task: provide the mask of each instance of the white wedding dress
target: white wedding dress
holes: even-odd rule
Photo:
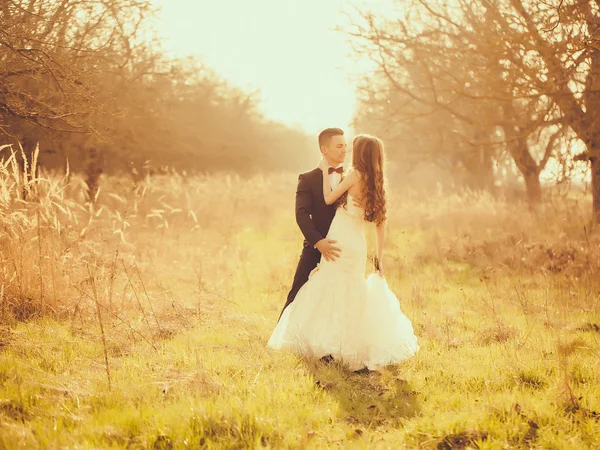
[[[366,280],[364,275],[367,255],[365,231],[364,209],[358,208],[350,198],[345,208],[338,208],[327,237],[337,241],[336,245],[342,249],[340,256],[335,262],[328,262],[323,258],[318,266],[311,274],[308,281],[299,291],[295,299],[284,311],[267,344],[272,349],[289,349],[319,358],[329,355],[347,365],[352,371],[367,367],[371,370],[377,370],[387,365],[398,363],[413,356],[419,348],[411,323],[401,310],[399,302],[383,278],[376,274],[371,274]]]

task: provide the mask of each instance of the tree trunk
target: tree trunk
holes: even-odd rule
[[[468,153],[463,156],[462,161],[467,172],[466,183],[468,188],[479,191],[487,191],[493,194],[495,183],[493,165],[493,147],[487,143],[489,136],[484,130],[476,129],[474,136],[476,143],[474,147],[470,148]]]
[[[101,161],[100,154],[96,146],[88,148],[88,163],[86,171],[86,180],[89,202],[95,203],[96,198],[99,188],[99,178],[103,171]]]
[[[492,156],[486,148],[479,148],[462,161],[462,162],[466,170],[465,184],[470,189],[477,191],[484,191],[493,192],[494,188],[494,182],[493,163]]]
[[[591,157],[590,160],[591,167],[592,189],[593,213],[595,222],[600,225],[600,157]]]
[[[540,180],[539,181],[540,170],[538,165],[531,155],[527,139],[521,136],[513,130],[506,131],[505,127],[505,134],[509,140],[507,144],[508,149],[519,171],[522,175],[524,179],[528,201],[532,208],[536,207],[542,200],[542,194]]]
[[[593,209],[593,216],[596,223],[600,225],[600,37],[595,33],[591,38],[591,43],[588,44],[588,52],[590,56],[590,68],[586,80],[586,89],[584,93],[584,97],[586,109],[586,115],[589,119],[586,127],[589,137],[587,148],[589,153],[589,160],[591,168]],[[597,30],[600,25],[600,13],[592,13],[592,9],[588,9],[586,19],[589,30]]]
[[[542,198],[541,183],[540,184],[539,173],[536,171],[528,171],[530,172],[523,173],[526,189],[528,201],[531,207],[534,207],[540,203]]]

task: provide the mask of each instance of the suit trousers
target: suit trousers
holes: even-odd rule
[[[293,302],[298,292],[301,288],[308,280],[310,274],[318,265],[321,259],[321,254],[319,251],[309,244],[305,244],[298,264],[291,289],[289,293],[285,304],[279,318],[280,318],[285,308]]]

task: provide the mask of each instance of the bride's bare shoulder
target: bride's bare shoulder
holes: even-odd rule
[[[353,177],[358,181],[359,181],[363,178],[362,177],[359,171],[352,167],[350,167],[347,172],[346,176],[349,177]]]

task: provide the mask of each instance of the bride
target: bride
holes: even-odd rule
[[[289,349],[320,358],[339,360],[353,370],[378,370],[387,365],[397,363],[412,357],[419,349],[411,322],[402,312],[398,301],[384,279],[383,257],[386,217],[386,201],[384,185],[384,152],[382,140],[368,135],[357,135],[353,141],[352,168],[333,192],[330,186],[328,164],[323,160],[319,166],[323,174],[323,193],[326,204],[337,204],[336,214],[326,238],[335,240],[342,251],[339,259],[332,261],[323,260],[311,274],[308,281],[300,290],[295,299],[284,311],[268,342],[268,347],[275,349]],[[366,223],[372,223],[376,226],[378,271],[365,279],[364,274],[367,256],[365,229]]]

